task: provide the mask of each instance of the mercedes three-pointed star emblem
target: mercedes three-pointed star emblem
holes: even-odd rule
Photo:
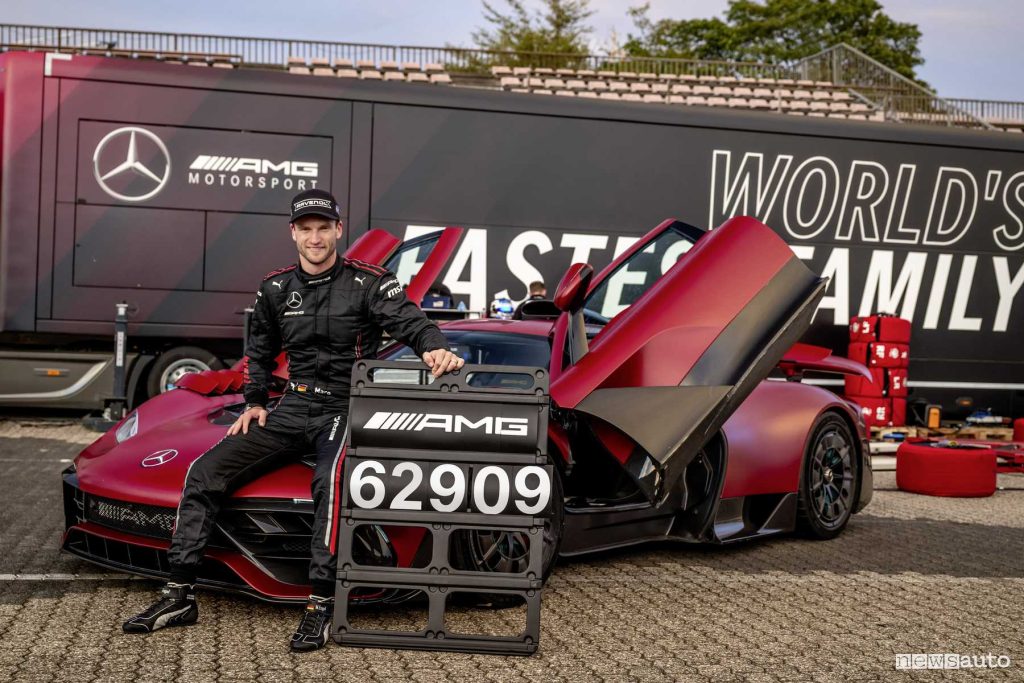
[[[297,292],[294,291],[290,293],[286,303],[289,307],[294,309],[299,308],[302,304],[302,299],[301,295]]]
[[[162,190],[170,178],[171,162],[169,153],[162,140],[149,130],[139,127],[124,127],[112,131],[103,137],[96,147],[93,157],[94,174],[98,184],[109,195],[122,201],[131,202],[140,202],[151,198]],[[128,172],[145,178],[152,182],[153,187],[142,194],[130,195],[115,191],[105,182]],[[100,157],[102,152],[109,143],[125,135],[129,136],[127,154],[125,160],[112,168],[102,171],[100,167]],[[152,142],[158,149],[162,156],[162,166],[160,161],[152,168],[142,163],[139,158],[137,136],[141,136]]]
[[[165,464],[176,457],[178,455],[178,451],[174,449],[163,450],[157,451],[147,456],[140,462],[143,467],[155,467]]]

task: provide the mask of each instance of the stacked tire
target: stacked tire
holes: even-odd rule
[[[856,317],[851,320],[848,358],[866,364],[872,376],[872,380],[862,377],[847,377],[845,381],[845,397],[860,406],[867,428],[906,425],[907,374],[911,328],[910,321],[890,315],[877,314],[870,316]]]

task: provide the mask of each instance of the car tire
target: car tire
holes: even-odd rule
[[[797,530],[806,537],[823,540],[835,538],[845,529],[855,506],[859,494],[860,474],[860,463],[856,439],[847,422],[834,413],[827,413],[818,419],[812,431],[802,465],[798,495]]]
[[[564,498],[561,472],[556,464],[554,471],[552,498],[554,507],[550,516],[545,522],[543,534],[544,544],[542,564],[542,579],[545,583],[556,565],[564,528]],[[482,537],[478,531],[453,536],[452,540],[458,568],[476,571],[493,571],[483,558],[482,549],[484,545],[494,545],[498,543],[493,534]],[[515,607],[521,603],[518,597],[501,594],[475,594],[471,602],[476,605],[497,608]]]
[[[170,389],[173,382],[182,375],[191,372],[199,372],[205,370],[218,370],[223,368],[224,364],[213,353],[199,347],[189,346],[181,346],[172,348],[156,357],[149,370],[147,378],[147,395],[151,398],[165,392]]]
[[[899,490],[923,495],[956,497],[988,497],[995,493],[997,485],[997,456],[991,445],[928,440],[901,444],[896,455],[896,483]]]

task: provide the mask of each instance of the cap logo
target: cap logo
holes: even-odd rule
[[[333,210],[333,204],[330,200],[324,199],[310,198],[312,199],[306,199],[296,202],[293,206],[293,212],[301,210],[310,207],[314,207],[325,208],[329,210]]]

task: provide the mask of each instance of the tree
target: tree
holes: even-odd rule
[[[916,24],[897,22],[886,14],[877,0],[730,0],[724,19],[665,19],[654,21],[648,16],[649,3],[634,8],[629,11],[639,35],[630,34],[624,49],[634,56],[669,57],[790,64],[842,42],[846,43],[909,78],[916,79],[915,68],[923,63],[918,46],[921,34]]]
[[[505,0],[511,11],[503,13],[484,0],[484,18],[492,28],[481,28],[472,33],[472,38],[480,49],[521,52],[539,52],[583,55],[589,53],[586,37],[592,30],[585,22],[594,13],[589,7],[589,0],[542,0],[545,11],[532,13],[527,10],[523,0]]]

